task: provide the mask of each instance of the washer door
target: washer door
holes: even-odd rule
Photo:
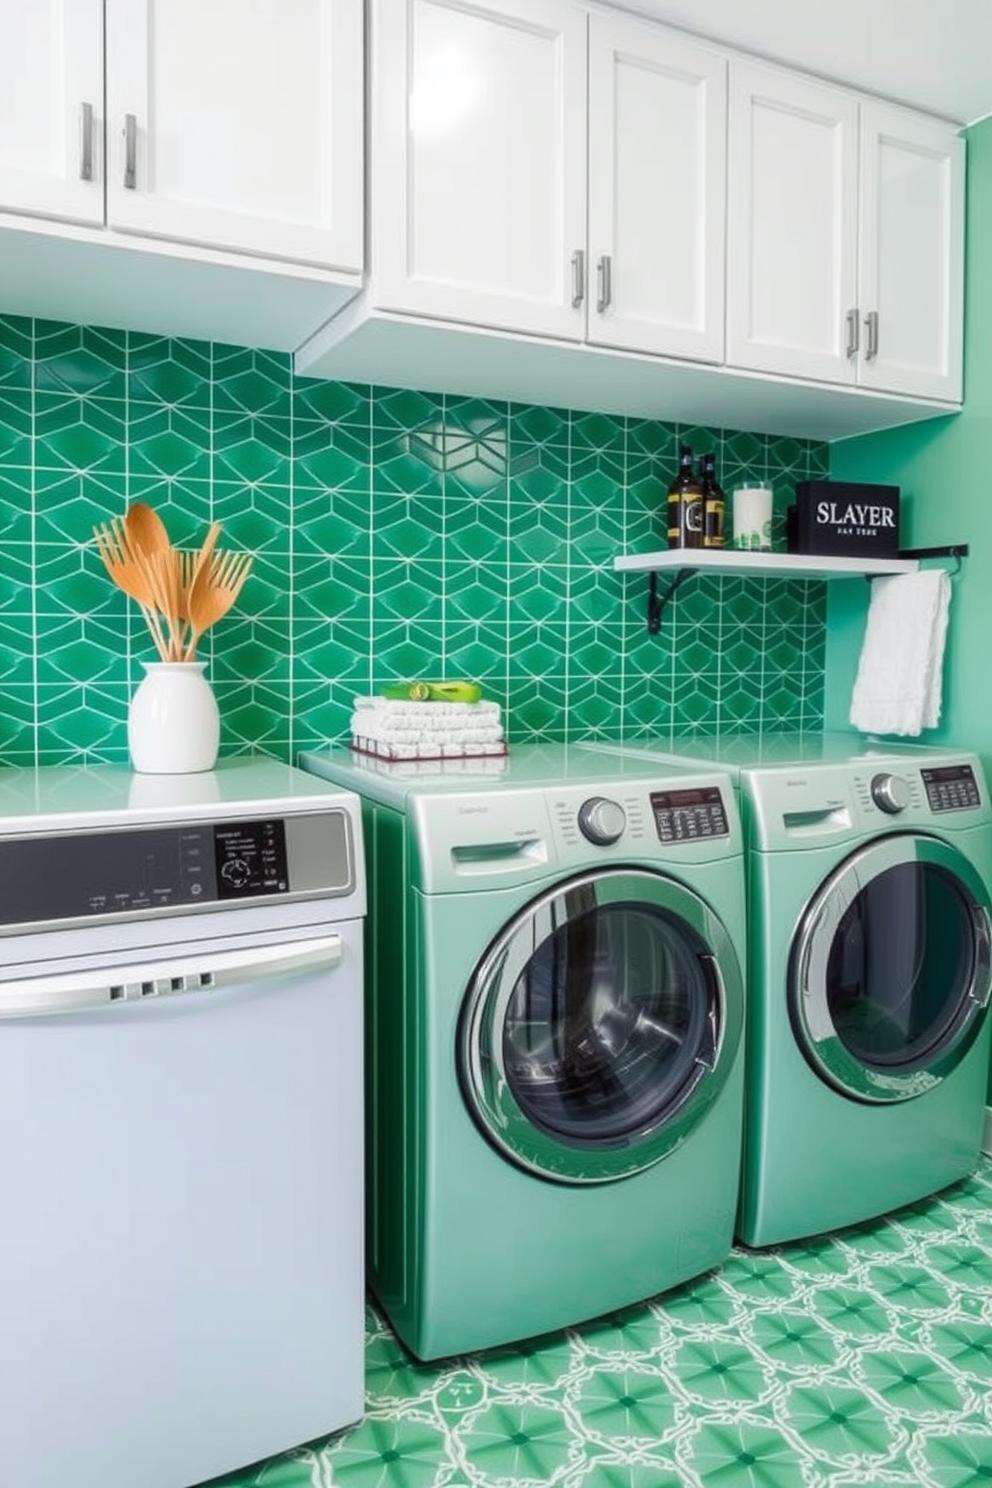
[[[631,869],[611,869],[579,876],[538,897],[508,924],[488,949],[469,984],[459,1029],[459,1070],[464,1095],[482,1131],[501,1151],[525,1169],[564,1183],[597,1183],[621,1178],[652,1165],[681,1143],[724,1087],[740,1043],[744,989],[736,952],[722,923],[701,897],[659,874]]]
[[[789,977],[789,1003],[795,1036],[812,1067],[839,1091],[867,1102],[889,1102],[910,1099],[931,1089],[960,1062],[980,1030],[990,996],[990,900],[978,873],[958,851],[936,839],[906,834],[881,839],[853,855],[821,886],[800,922],[793,943]]]

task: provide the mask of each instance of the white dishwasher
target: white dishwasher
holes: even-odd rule
[[[358,1418],[363,1409],[362,938],[366,896],[357,798],[276,761],[230,760],[204,776],[144,777],[110,767],[0,770],[0,1484],[20,1488],[181,1488],[330,1433]]]

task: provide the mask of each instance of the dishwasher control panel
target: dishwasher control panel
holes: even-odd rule
[[[134,917],[150,911],[225,908],[244,902],[349,893],[354,885],[354,863],[349,819],[343,811],[331,810],[287,817],[275,816],[18,837],[0,838],[0,931],[26,925],[73,923],[98,917]]]

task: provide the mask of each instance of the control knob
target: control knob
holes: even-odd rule
[[[885,773],[875,775],[871,782],[871,795],[874,802],[881,810],[889,814],[897,814],[905,809],[911,802],[909,783],[902,777]]]
[[[227,860],[220,869],[221,877],[227,881],[232,887],[238,889],[242,887],[249,881],[251,874],[249,866],[242,858],[233,858]]]
[[[593,844],[606,846],[615,843],[622,836],[626,826],[626,816],[624,810],[618,803],[607,798],[597,796],[590,798],[583,803],[578,812],[578,826],[584,837]]]

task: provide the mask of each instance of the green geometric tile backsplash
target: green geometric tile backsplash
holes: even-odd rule
[[[287,355],[17,318],[0,318],[0,764],[126,761],[127,702],[153,652],[141,616],[105,576],[92,543],[92,528],[140,498],[157,508],[177,546],[198,544],[212,518],[223,523],[223,545],[255,552],[254,569],[235,609],[206,637],[201,650],[220,705],[225,754],[260,748],[290,760],[301,749],[346,739],[353,698],[397,679],[472,677],[503,707],[509,741],[663,737],[695,731],[751,732],[817,728],[822,724],[825,598],[822,582],[692,578],[668,609],[658,636],[645,630],[647,576],[614,573],[616,554],[664,548],[664,494],[682,438],[716,453],[723,487],[758,478],[774,485],[779,530],[795,481],[827,473],[827,446],[737,432],[298,378]]]

